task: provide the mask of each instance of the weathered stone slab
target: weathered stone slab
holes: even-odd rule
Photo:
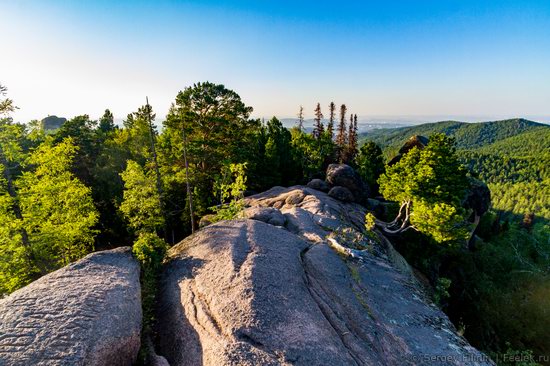
[[[142,318],[140,286],[139,280],[140,270],[138,262],[132,257],[129,247],[91,254],[79,261],[45,276],[5,298],[0,300],[0,366],[15,365],[65,365],[69,366],[88,365],[109,365],[116,366],[131,365],[136,359],[139,348]]]

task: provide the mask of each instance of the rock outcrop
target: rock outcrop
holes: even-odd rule
[[[157,351],[173,365],[411,365],[426,364],[449,365],[492,365],[491,361],[460,337],[448,319],[419,288],[409,266],[384,238],[376,239],[362,233],[365,210],[361,205],[336,200],[324,193],[307,187],[296,186],[288,188],[276,187],[264,193],[247,198],[246,203],[261,214],[247,215],[253,219],[223,221],[206,227],[172,248],[162,276],[158,321]],[[284,227],[268,224],[272,217],[279,216],[272,210],[278,210],[285,218]]]
[[[388,163],[389,166],[396,164],[402,157],[404,155],[408,152],[415,147],[422,149],[428,144],[429,140],[428,138],[420,135],[416,135],[409,138],[400,149],[397,155],[391,159]]]
[[[68,119],[60,117],[54,116],[49,116],[41,120],[40,125],[41,123],[41,128],[45,131],[52,131],[60,128],[67,120]]]
[[[309,187],[295,186],[290,188],[275,187],[261,194],[247,197],[242,219],[210,224],[170,249],[162,272],[154,338],[146,337],[146,349],[151,350],[151,364],[160,365],[432,365],[493,365],[492,361],[468,344],[457,332],[443,312],[435,306],[419,284],[412,269],[384,236],[364,230],[365,207]],[[140,270],[128,247],[96,253],[40,279],[0,301],[0,365],[133,365],[139,349],[142,318],[139,277]]]
[[[132,256],[130,248],[126,247],[92,254],[73,264],[45,276],[5,298],[0,300],[0,366],[15,365],[65,365],[69,366],[88,365],[132,365],[139,351],[142,316],[139,276],[140,272],[139,264]]]
[[[313,179],[306,185],[310,188],[314,189],[327,193],[330,191],[331,187],[326,181],[319,179]]]
[[[491,193],[486,183],[478,179],[470,177],[469,179],[470,183],[470,187],[463,202],[463,207],[473,210],[474,215],[481,216],[489,210],[491,203]]]
[[[284,215],[278,209],[271,207],[251,207],[244,210],[244,216],[247,218],[264,222],[276,226],[284,226],[286,219]]]
[[[326,182],[334,187],[339,186],[347,188],[353,195],[356,202],[361,203],[365,202],[369,194],[369,188],[362,180],[358,173],[351,167],[345,164],[330,164],[327,169],[326,174]]]
[[[353,202],[355,201],[355,197],[349,189],[345,187],[339,186],[334,186],[328,193],[329,196],[343,202]]]

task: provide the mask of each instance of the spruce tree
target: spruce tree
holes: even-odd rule
[[[330,114],[329,119],[329,121],[327,125],[327,134],[330,138],[332,140],[334,136],[334,130],[335,112],[335,103],[333,102],[332,101],[329,105]]]
[[[345,153],[347,141],[346,130],[346,116],[347,108],[345,104],[342,104],[340,108],[340,122],[338,128],[338,132],[336,140],[338,159],[341,162],[343,162],[345,157]]]
[[[317,139],[321,138],[324,132],[324,127],[322,121],[323,115],[321,111],[320,103],[317,103],[317,105],[314,111],[315,117],[315,125],[312,134],[315,139]]]
[[[304,106],[300,105],[298,117],[298,129],[301,131],[303,131],[304,118],[303,113],[303,107]]]
[[[350,116],[350,123],[348,133],[348,141],[346,155],[345,160],[348,164],[354,161],[358,151],[357,142],[357,114]]]

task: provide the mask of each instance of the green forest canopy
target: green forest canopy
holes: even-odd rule
[[[452,136],[457,140],[458,156],[471,172],[489,184],[497,212],[490,212],[481,219],[476,245],[469,250],[433,244],[448,239],[448,230],[440,231],[432,238],[424,233],[410,232],[394,239],[407,260],[426,275],[438,293],[439,304],[457,325],[463,324],[466,337],[476,346],[487,351],[507,352],[507,341],[515,349],[533,349],[538,355],[550,352],[548,305],[550,294],[548,275],[550,268],[548,196],[549,127],[521,119],[478,124],[444,122],[393,130],[376,131],[366,136],[375,142],[357,144],[357,118],[341,106],[330,105],[330,124],[324,129],[320,107],[316,106],[316,130],[308,134],[298,126],[289,130],[275,117],[266,122],[250,118],[252,108],[244,104],[237,93],[218,84],[198,83],[179,92],[159,133],[154,124],[155,114],[148,103],[126,117],[121,128],[115,125],[113,115],[108,109],[97,122],[84,114],[64,122],[59,129],[45,129],[38,120],[27,124],[13,123],[8,114],[16,107],[8,98],[0,100],[0,218],[5,224],[0,229],[0,296],[9,293],[42,275],[81,257],[90,251],[131,244],[147,272],[145,296],[150,303],[154,297],[155,282],[153,268],[159,266],[167,243],[175,243],[191,232],[191,225],[225,201],[222,187],[234,187],[227,179],[227,171],[241,166],[234,186],[260,192],[275,185],[305,184],[312,178],[322,178],[328,164],[338,162],[351,164],[376,191],[377,178],[386,171],[377,142],[388,158],[412,135],[431,135],[440,131]],[[426,218],[423,232],[454,214],[448,208],[435,215],[429,197],[420,197],[419,213]],[[381,180],[380,191],[399,201],[399,168],[387,169],[389,181]],[[417,160],[432,168],[429,149],[423,154],[404,159],[403,168],[414,167]],[[446,204],[458,209],[459,192],[454,192]],[[190,218],[189,197],[193,200],[194,216]],[[436,176],[453,174],[443,168]],[[187,195],[186,182],[190,185],[191,197]],[[502,212],[512,214],[510,218],[503,218]]]

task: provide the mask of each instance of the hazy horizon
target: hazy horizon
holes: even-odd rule
[[[106,1],[74,2],[48,0],[0,2],[0,32],[8,36],[2,42],[3,56],[0,60],[0,82],[8,88],[8,96],[21,108],[13,114],[14,120],[24,122],[54,114],[68,118],[86,113],[95,119],[108,107],[119,119],[143,105],[147,95],[159,117],[164,116],[179,90],[200,81],[220,82],[238,93],[246,104],[254,108],[253,117],[294,118],[300,105],[304,105],[306,117],[311,117],[316,103],[320,102],[326,115],[329,102],[346,103],[349,111],[365,118],[380,118],[430,122],[449,119],[472,121],[522,117],[550,123],[550,3],[543,1],[502,1],[490,4],[473,1],[397,1],[387,5],[376,2],[346,3],[319,2],[189,1],[120,1],[115,3]]]

